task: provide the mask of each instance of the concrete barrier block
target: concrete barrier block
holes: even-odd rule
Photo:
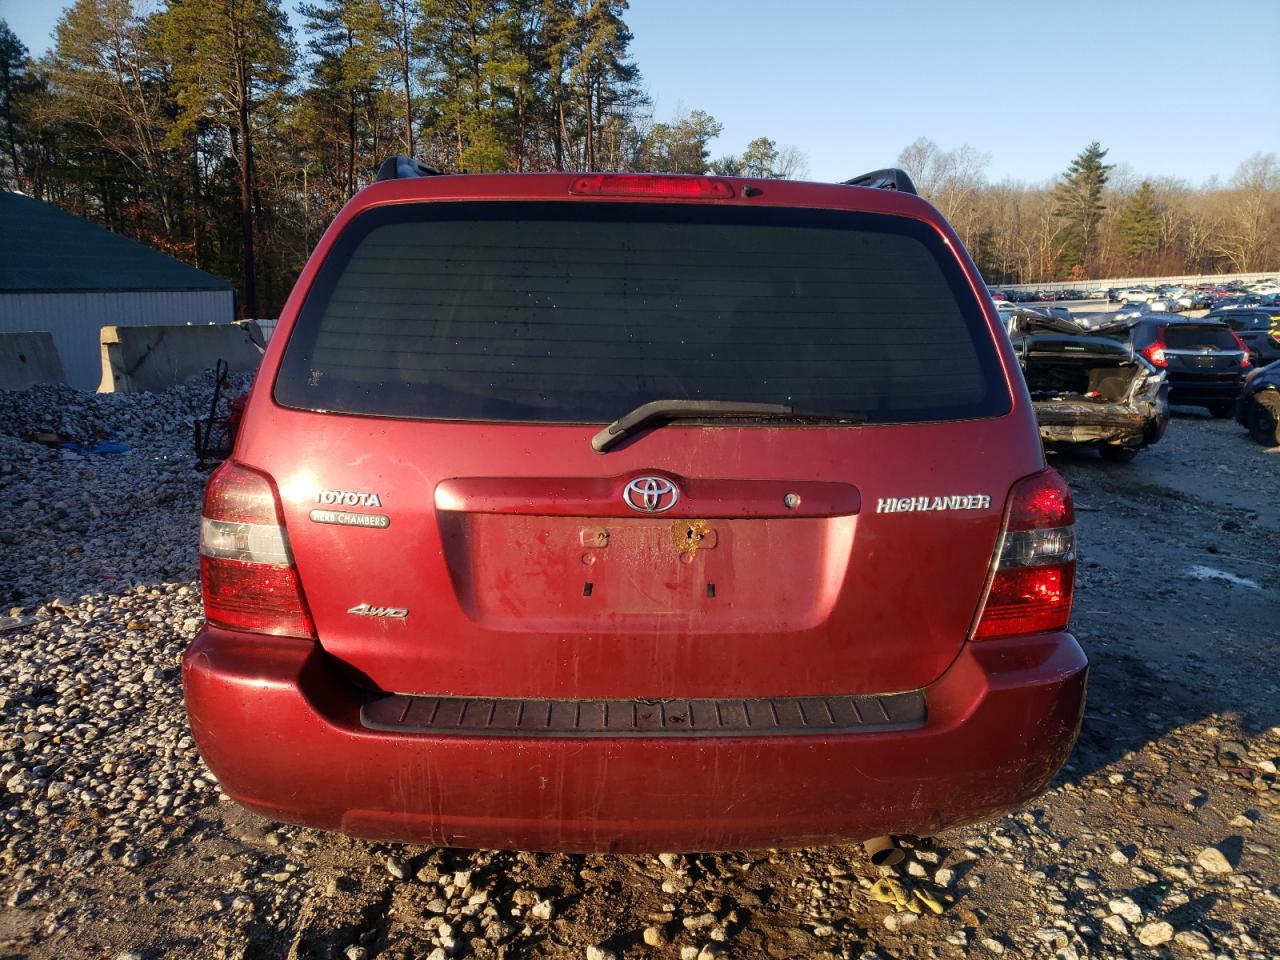
[[[0,332],[0,390],[21,390],[37,384],[65,384],[67,380],[62,362],[55,346],[52,334],[48,332]]]
[[[98,392],[133,393],[164,390],[215,366],[218,359],[225,360],[231,372],[252,371],[257,369],[263,352],[263,336],[257,324],[251,320],[228,324],[190,325],[107,326],[100,329],[102,377]]]

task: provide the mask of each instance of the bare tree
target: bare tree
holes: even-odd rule
[[[943,150],[932,141],[922,137],[904,149],[898,158],[898,164],[911,175],[920,194],[934,203],[957,231],[966,245],[972,245],[977,233],[979,219],[975,203],[976,194],[985,186],[985,170],[991,158],[967,144],[953,150]]]
[[[809,158],[805,152],[794,146],[787,145],[778,149],[773,169],[774,176],[781,179],[800,180],[806,179],[810,175]]]
[[[1230,262],[1234,270],[1244,272],[1266,269],[1266,257],[1275,255],[1277,232],[1280,228],[1280,168],[1274,154],[1254,154],[1242,163],[1231,180],[1231,190],[1224,196],[1222,226],[1212,243],[1212,249]]]

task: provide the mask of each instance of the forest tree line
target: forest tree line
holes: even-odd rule
[[[410,154],[448,171],[642,171],[803,178],[808,172],[803,152],[759,136],[740,154],[712,158],[710,147],[723,128],[710,113],[694,108],[657,123],[631,48],[626,0],[312,0],[298,4],[300,28],[295,31],[280,0],[76,0],[59,20],[52,50],[35,59],[0,20],[0,184],[50,202],[236,282],[243,316],[274,316],[324,227],[353,192],[369,182],[383,157]],[[948,151],[923,138],[908,146],[898,159],[958,231],[990,283],[1008,283],[1135,273],[1255,271],[1280,267],[1280,169],[1273,154],[1250,158],[1225,182],[1196,187],[1170,179],[1145,180],[1104,162],[1106,150],[1092,143],[1053,184],[989,183],[984,172],[990,158],[965,145]]]
[[[1142,177],[1126,167],[1104,163],[1108,151],[1096,142],[1088,145],[1052,183],[1032,184],[1010,180],[992,183],[984,176],[989,157],[966,145],[949,151],[922,137],[902,151],[897,162],[912,174],[921,193],[931,199],[952,224],[990,284],[1041,283],[1056,280],[1280,271],[1280,164],[1274,154],[1256,154],[1244,160],[1224,183],[1216,178],[1198,187],[1172,177]]]

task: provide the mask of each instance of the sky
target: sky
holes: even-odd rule
[[[922,135],[948,150],[967,144],[991,156],[986,176],[1040,182],[1056,177],[1094,139],[1109,149],[1108,161],[1126,166],[1139,176],[1176,177],[1198,184],[1215,175],[1225,180],[1251,153],[1280,151],[1280,0],[1218,0],[1209,7],[1191,0],[875,0],[633,0],[626,19],[634,34],[632,50],[660,121],[682,109],[707,111],[724,125],[711,156],[740,152],[752,138],[763,136],[806,153],[812,180],[839,180],[893,164],[901,149]],[[52,29],[65,4],[57,0],[0,0],[0,14],[35,55],[49,48]]]

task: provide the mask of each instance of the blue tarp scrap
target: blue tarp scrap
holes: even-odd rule
[[[83,454],[108,455],[120,454],[128,452],[130,448],[127,444],[119,441],[103,440],[91,443],[67,442],[60,444],[60,448]]]

